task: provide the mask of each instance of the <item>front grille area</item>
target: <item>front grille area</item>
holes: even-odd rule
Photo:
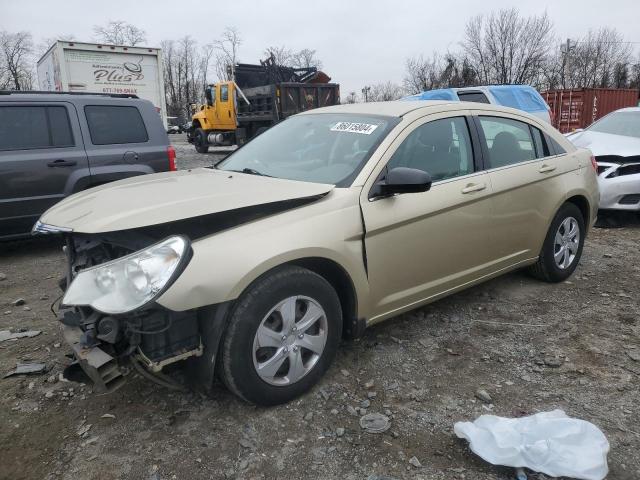
[[[639,203],[640,203],[640,194],[630,194],[622,197],[618,203],[624,205],[635,205]]]

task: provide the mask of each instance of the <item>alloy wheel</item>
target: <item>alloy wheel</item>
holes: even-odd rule
[[[559,226],[554,238],[554,258],[556,266],[563,270],[571,266],[575,259],[579,249],[580,241],[580,228],[576,219],[572,217],[566,217]]]
[[[327,339],[327,318],[324,310],[317,301],[309,297],[303,296],[291,296],[280,302],[270,310],[260,323],[255,335],[253,345],[253,361],[255,369],[261,379],[269,384],[281,386],[294,384],[312,370],[322,355]]]

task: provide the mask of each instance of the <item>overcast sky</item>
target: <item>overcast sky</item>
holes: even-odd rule
[[[323,0],[315,2],[288,0],[233,0],[229,2],[219,2],[148,0],[110,0],[105,2],[72,0],[0,0],[0,30],[15,31],[24,30],[31,31],[36,42],[59,35],[72,34],[80,41],[92,41],[92,25],[105,23],[111,19],[125,20],[147,31],[148,46],[158,46],[161,40],[180,37],[189,34],[204,45],[217,38],[225,26],[236,26],[244,40],[240,50],[240,61],[247,63],[258,63],[266,46],[283,45],[295,50],[306,48],[315,49],[331,79],[341,84],[342,96],[355,89],[359,93],[363,85],[390,80],[401,84],[406,58],[418,54],[431,55],[433,51],[458,50],[467,19],[472,16],[516,5],[526,15],[548,12],[555,26],[556,35],[561,39],[581,37],[591,28],[610,26],[621,32],[627,41],[633,41],[636,52],[640,49],[640,0],[620,0],[610,3],[600,0],[548,0],[528,1],[486,0],[429,1],[409,0],[378,1]]]

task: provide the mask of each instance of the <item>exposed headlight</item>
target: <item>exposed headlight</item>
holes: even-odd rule
[[[119,314],[135,310],[156,298],[180,272],[189,250],[189,242],[185,237],[175,236],[166,239],[145,249],[103,264],[80,271],[76,276],[67,290],[62,301],[63,306],[90,306],[96,310],[108,314]]]

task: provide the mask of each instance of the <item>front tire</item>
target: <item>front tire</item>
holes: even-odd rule
[[[194,145],[197,152],[203,154],[208,152],[209,146],[207,140],[207,133],[203,129],[199,128],[195,130],[194,139]]]
[[[540,280],[553,283],[561,282],[567,279],[575,270],[581,257],[586,233],[584,218],[579,208],[571,203],[564,203],[556,214],[550,226],[537,262],[530,269],[531,274]]]
[[[336,353],[342,330],[342,313],[338,297],[332,286],[322,277],[302,267],[291,266],[281,268],[258,279],[239,298],[233,310],[221,344],[220,374],[228,389],[248,402],[261,405],[276,405],[290,401],[308,390],[319,381],[330,365]]]

